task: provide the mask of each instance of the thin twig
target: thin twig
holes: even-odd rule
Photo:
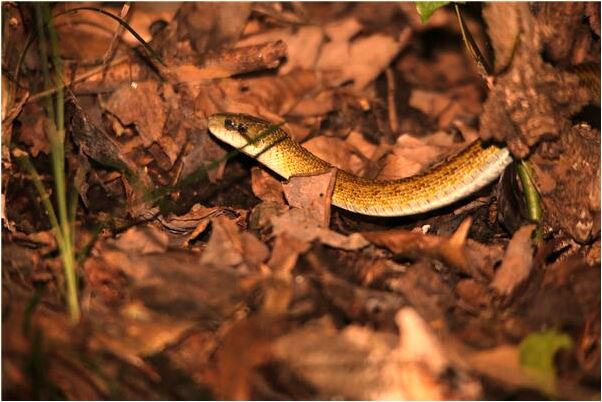
[[[396,93],[396,87],[395,76],[393,71],[391,67],[389,67],[385,70],[387,82],[387,103],[389,122],[390,128],[393,133],[397,134],[399,129],[399,121],[397,112]]]

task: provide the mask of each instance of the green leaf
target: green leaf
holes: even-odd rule
[[[417,1],[416,4],[417,11],[421,18],[422,23],[425,24],[434,12],[438,9],[450,3],[449,1]]]
[[[525,370],[525,373],[532,377],[541,386],[542,390],[550,394],[554,394],[556,375],[554,364],[554,355],[560,349],[572,347],[572,340],[568,335],[554,330],[549,330],[544,332],[534,333],[528,336],[521,342],[519,352],[519,359],[521,367]]]

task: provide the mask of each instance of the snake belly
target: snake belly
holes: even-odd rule
[[[485,145],[480,141],[476,141],[456,155],[421,174],[406,178],[394,180],[373,180],[360,177],[341,170],[337,171],[332,200],[332,205],[357,213],[373,216],[405,216],[426,212],[448,205],[473,193],[495,180],[512,161],[508,149],[492,145]],[[254,158],[273,171],[286,179],[292,176],[324,173],[333,167],[330,164],[317,157],[290,138],[285,131],[269,122],[249,115],[220,113],[209,117],[208,128],[214,136]]]

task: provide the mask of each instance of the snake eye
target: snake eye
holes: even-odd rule
[[[241,135],[245,135],[247,132],[247,127],[245,125],[241,124],[239,124],[238,127],[238,131]]]
[[[237,130],[237,128],[231,119],[225,119],[224,124],[225,128],[229,130]]]

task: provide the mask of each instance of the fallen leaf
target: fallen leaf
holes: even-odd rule
[[[451,101],[447,95],[438,92],[428,91],[418,89],[414,89],[411,93],[409,101],[408,100],[410,106],[421,111],[428,116],[432,118],[436,118],[450,105]]]
[[[283,362],[299,377],[313,386],[321,399],[329,399],[335,396],[346,399],[384,400],[451,399],[478,399],[481,392],[480,386],[464,372],[459,383],[452,385],[440,377],[443,372],[453,367],[444,354],[443,349],[428,327],[413,310],[406,308],[399,311],[396,321],[400,329],[399,343],[397,347],[397,337],[392,334],[374,331],[367,327],[350,325],[339,331],[330,320],[324,319],[312,322],[277,339],[272,346],[273,357]]]
[[[231,3],[207,2],[205,3],[183,3],[176,16],[176,20],[182,30],[187,33],[193,48],[197,53],[201,55],[210,50],[234,44],[239,38],[242,33],[247,20],[251,12],[251,3]]]
[[[252,400],[252,386],[256,377],[258,367],[269,361],[273,354],[272,347],[274,340],[285,328],[285,322],[274,317],[261,315],[235,323],[224,336],[221,347],[217,350],[215,358],[216,366],[212,373],[212,385],[218,399],[229,400]]]
[[[532,269],[533,257],[531,235],[535,228],[535,225],[527,225],[518,229],[510,241],[500,268],[496,272],[491,285],[494,291],[501,295],[508,296],[512,294],[520,284],[524,282],[528,277]]]
[[[285,232],[294,237],[305,242],[309,242],[318,239],[325,244],[335,248],[340,248],[346,250],[356,250],[365,247],[368,243],[364,237],[358,233],[354,233],[348,236],[343,235],[325,228],[319,227],[316,222],[315,217],[310,215],[308,217],[308,212],[297,208],[294,208],[280,215],[272,216],[271,221],[274,235],[278,235]]]
[[[144,254],[162,253],[167,250],[168,242],[168,235],[151,224],[144,226],[136,226],[129,229],[114,240],[109,242],[117,248],[127,253]]]
[[[123,85],[111,95],[106,104],[106,109],[119,118],[124,125],[135,124],[145,147],[149,147],[155,142],[159,142],[163,134],[163,130],[166,120],[166,114],[162,99],[158,94],[159,88],[157,84],[153,81],[137,82],[136,88],[130,85]]]
[[[285,201],[283,191],[283,184],[264,169],[257,167],[253,167],[251,170],[251,182],[252,190],[256,197],[265,202],[272,202],[284,205]]]
[[[327,23],[324,28],[325,31],[330,40],[335,40],[340,42],[349,41],[357,34],[361,31],[362,27],[360,23],[357,19],[353,17],[349,17]]]
[[[174,75],[173,82],[184,83],[194,83],[206,80],[231,77],[235,75],[276,68],[287,54],[285,42],[279,41],[255,45],[251,46],[223,49],[219,53],[215,54],[211,53],[206,56],[202,65],[198,66],[195,64],[183,64],[170,67],[169,72]]]
[[[205,265],[211,265],[215,267],[236,267],[244,261],[243,254],[244,253],[239,229],[235,222],[223,216],[219,216],[212,219],[212,233],[206,248],[201,257],[201,263]]]
[[[342,139],[334,137],[322,136],[317,136],[303,143],[303,147],[315,155],[341,170],[354,174],[357,174],[364,169],[364,163],[359,157],[354,154],[354,149]]]
[[[152,311],[138,301],[134,301],[122,306],[112,322],[105,322],[103,330],[97,333],[97,339],[110,350],[126,356],[145,357],[161,352],[168,346],[180,340],[185,333],[196,325],[195,321],[172,317]]]
[[[309,243],[298,239],[287,234],[286,232],[276,238],[270,259],[267,264],[274,272],[288,272],[290,273],[296,264],[299,255],[305,252],[309,249]]]
[[[316,67],[321,70],[329,70],[340,71],[339,83],[354,80],[354,89],[360,91],[369,83],[373,81],[391,62],[394,57],[408,43],[412,30],[408,27],[395,39],[383,34],[375,34],[349,42],[347,38],[337,38],[323,45]]]
[[[28,151],[33,158],[37,157],[40,152],[48,155],[50,150],[48,139],[46,134],[45,123],[46,119],[42,108],[36,103],[28,103],[23,106],[22,112],[18,118],[22,125],[19,134],[19,139],[29,146]]]
[[[466,218],[460,225],[454,234],[449,238],[418,233],[400,229],[380,232],[362,232],[363,237],[375,244],[386,247],[394,253],[410,257],[420,258],[426,255],[437,258],[465,271],[468,268],[465,251],[465,242],[471,222],[470,218]]]
[[[166,217],[161,216],[158,218],[162,225],[166,227],[169,230],[176,233],[193,233],[195,237],[202,233],[209,223],[209,219],[224,212],[224,210],[218,207],[206,207],[200,204],[195,204],[190,210],[189,212],[179,216],[172,214]]]
[[[323,227],[327,227],[330,221],[331,200],[337,172],[335,168],[329,171],[321,174],[302,176],[294,176],[290,178],[289,182],[283,185],[284,193],[288,203],[290,206],[303,209],[315,219],[318,226]]]
[[[440,158],[444,150],[442,147],[430,144],[420,139],[414,137],[410,135],[405,134],[398,137],[395,145],[391,151],[386,157],[384,166],[378,176],[379,179],[386,180],[390,180],[408,177],[415,175],[425,170],[425,168],[431,165]]]
[[[491,300],[490,296],[487,293],[485,287],[473,279],[471,278],[460,280],[457,284],[455,290],[461,300],[469,306],[473,311],[477,312],[486,307],[490,304]]]
[[[371,160],[377,148],[377,145],[371,143],[364,138],[363,135],[356,131],[352,131],[347,137],[345,141],[354,148],[354,150],[364,157],[366,160]]]
[[[249,232],[243,232],[240,236],[241,242],[242,244],[243,258],[249,267],[253,269],[258,269],[260,265],[266,260],[267,260],[270,254],[267,246],[253,235]]]

